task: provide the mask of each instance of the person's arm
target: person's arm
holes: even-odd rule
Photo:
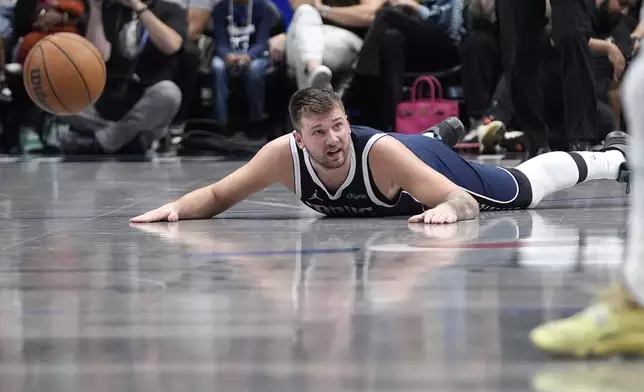
[[[456,221],[473,219],[479,215],[479,204],[471,195],[423,162],[401,143],[392,137],[383,137],[374,144],[369,155],[370,165],[375,178],[382,178],[386,179],[385,183],[389,183],[406,191],[422,203],[433,208],[418,216],[414,217],[409,221],[416,222],[437,223],[451,223]]]
[[[625,57],[619,48],[614,43],[604,40],[594,38],[590,38],[588,44],[590,51],[597,53],[604,54],[608,57],[612,64],[614,73],[612,78],[616,81],[618,81],[625,69],[626,63]]]
[[[172,221],[194,219],[207,219],[222,213],[253,194],[275,183],[281,183],[288,187],[292,187],[291,183],[293,175],[292,162],[289,144],[288,136],[283,136],[265,145],[248,163],[216,183],[193,191],[175,201],[131,219],[131,223],[143,223],[168,220]]]
[[[383,0],[361,0],[361,4],[344,7],[332,7],[324,5],[321,0],[314,0],[314,6],[320,13],[322,17],[338,24],[350,27],[369,27],[375,18],[376,12],[381,8],[385,1]]]
[[[102,19],[103,17],[102,2],[90,0],[90,7],[88,23],[85,36],[98,50],[101,54],[104,61],[108,61],[111,54],[111,44],[106,38]]]
[[[268,50],[268,44],[270,37],[270,32],[273,21],[273,14],[264,3],[257,3],[256,10],[262,13],[260,21],[256,27],[256,32],[255,43],[249,48],[248,53],[249,57],[252,59],[263,57]]]
[[[634,55],[639,51],[641,39],[644,38],[644,2],[641,7],[640,12],[639,22],[635,29],[630,36],[632,43],[632,49]]]
[[[174,23],[165,23],[150,10],[147,5],[140,0],[120,0],[123,4],[128,5],[139,14],[139,19],[148,31],[150,40],[160,51],[168,55],[174,54],[180,50],[183,44],[183,38],[185,35],[187,27],[187,16],[186,9],[177,4],[175,8],[168,16]],[[181,21],[185,27],[183,33],[178,32],[170,26]]]
[[[187,36],[190,41],[196,41],[201,33],[202,34],[206,28],[210,20],[214,5],[214,1],[210,0],[191,0],[189,6],[187,13],[188,15],[188,29]]]

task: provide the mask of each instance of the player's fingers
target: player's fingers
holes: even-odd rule
[[[411,223],[419,223],[423,221],[425,212],[422,214],[415,215],[409,218],[408,222]]]
[[[433,210],[430,210],[425,213],[424,220],[425,223],[432,223],[433,219],[435,218],[435,214]]]
[[[171,211],[167,218],[169,222],[175,222],[179,220],[179,217],[177,212],[173,210],[174,211]]]
[[[168,212],[158,209],[156,210],[150,211],[146,213],[131,219],[130,221],[133,223],[146,223],[159,221],[168,218]]]

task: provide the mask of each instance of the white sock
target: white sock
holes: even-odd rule
[[[535,207],[545,197],[551,194],[571,187],[578,183],[591,180],[608,179],[617,180],[620,166],[625,160],[624,155],[618,151],[611,150],[604,152],[552,152],[538,156],[523,163],[516,168],[526,175],[532,187],[532,201],[529,208]]]
[[[625,117],[628,125],[629,132],[632,138],[632,153],[629,157],[630,179],[631,192],[630,197],[630,216],[626,257],[623,272],[625,285],[640,305],[644,306],[644,112],[640,106],[644,100],[644,55],[640,53],[631,65],[622,83],[622,99]]]

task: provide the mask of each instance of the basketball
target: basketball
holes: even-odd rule
[[[24,63],[23,81],[29,96],[40,108],[50,113],[60,116],[77,114],[90,105],[96,102],[102,93],[106,82],[106,66],[98,49],[90,42],[80,35],[69,33],[56,33],[41,39],[29,52]]]

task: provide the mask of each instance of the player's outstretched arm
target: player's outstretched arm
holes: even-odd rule
[[[264,146],[248,163],[216,183],[193,191],[175,201],[164,205],[156,209],[130,219],[131,223],[143,223],[161,221],[172,221],[194,219],[208,219],[227,210],[251,195],[277,182],[286,183],[292,176],[292,168],[291,157],[287,138],[281,137]]]
[[[433,208],[409,219],[410,223],[452,223],[457,221],[474,219],[479,213],[479,206],[477,201],[467,192],[463,190],[444,176],[426,164],[401,143],[392,137],[385,137],[378,140],[374,145],[370,154],[370,164],[374,177],[385,179],[384,183],[390,183],[408,192],[422,203]]]

